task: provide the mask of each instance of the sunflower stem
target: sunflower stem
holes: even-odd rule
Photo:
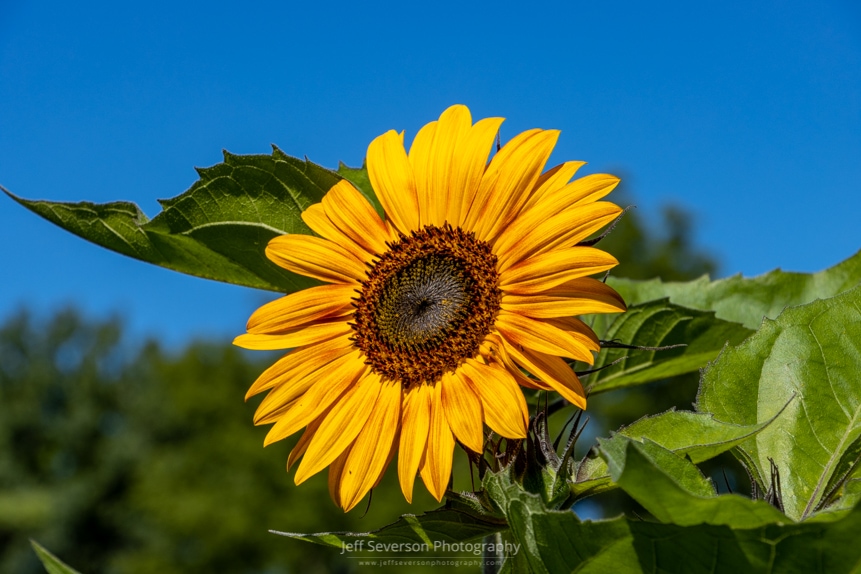
[[[500,572],[502,563],[505,557],[502,550],[503,544],[502,534],[498,532],[484,537],[482,547],[482,574],[496,574]]]

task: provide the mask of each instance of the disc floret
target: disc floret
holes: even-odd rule
[[[446,372],[453,372],[464,360],[477,356],[482,342],[491,330],[500,307],[501,292],[498,286],[497,259],[488,244],[475,238],[474,234],[445,224],[441,227],[429,225],[397,240],[373,263],[354,303],[353,341],[363,353],[366,364],[383,377],[402,382],[404,388],[436,381]]]

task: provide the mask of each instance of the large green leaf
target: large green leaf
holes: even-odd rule
[[[795,520],[806,518],[816,511],[825,497],[838,486],[839,479],[850,476],[858,463],[861,437],[861,290],[861,285],[836,297],[788,309],[775,320],[766,320],[759,331],[738,347],[727,349],[703,375],[697,409],[714,415],[717,419],[739,425],[753,425],[771,417],[789,401],[793,400],[775,421],[755,436],[739,445],[738,452],[762,489],[771,486],[771,460],[777,466],[785,513]]]
[[[764,525],[754,528],[734,528],[726,524],[699,524],[688,526],[650,522],[620,517],[612,520],[582,521],[572,512],[550,511],[544,507],[540,497],[517,488],[503,473],[487,475],[484,486],[500,504],[512,528],[506,536],[519,545],[522,555],[510,558],[503,571],[522,572],[526,564],[533,572],[624,573],[744,574],[799,573],[832,573],[855,572],[861,565],[861,551],[856,542],[861,522],[861,509],[857,508],[829,521],[808,521],[804,523],[771,523],[767,520],[759,520]],[[639,476],[645,489],[652,483],[649,476]],[[740,504],[751,503],[758,513],[764,503],[749,501]]]
[[[504,570],[523,571],[527,568],[533,572],[542,573],[569,571],[619,541],[625,542],[625,524],[613,524],[600,532],[600,536],[587,537],[571,536],[566,530],[566,525],[575,527],[581,523],[573,512],[551,510],[547,508],[539,495],[526,492],[514,481],[510,470],[504,470],[498,473],[487,473],[482,484],[489,497],[509,520],[511,537],[523,548],[517,556],[509,557],[509,564]],[[629,554],[628,559],[636,557]],[[518,564],[516,569],[511,563]]]
[[[659,279],[644,281],[610,278],[607,282],[617,289],[629,306],[668,297],[672,303],[694,309],[715,311],[717,318],[742,324],[751,329],[758,329],[764,317],[774,318],[786,307],[810,302],[818,298],[832,297],[861,283],[861,250],[852,257],[826,270],[811,274],[788,272],[777,270],[752,278],[745,278],[740,275],[714,281],[705,276],[690,282],[663,282]]]
[[[608,464],[613,480],[626,492],[661,522],[689,526],[701,524],[726,525],[735,528],[756,528],[770,524],[779,524],[792,522],[783,513],[764,501],[750,499],[734,494],[716,496],[711,481],[703,477],[691,461],[650,441],[642,443],[628,439],[611,445],[602,443],[601,451]]]
[[[752,574],[824,574],[857,572],[861,562],[861,554],[856,543],[858,529],[861,525],[861,511],[856,510],[842,520],[832,523],[813,523],[773,525],[752,529],[733,529],[727,526],[708,525],[682,526],[644,522],[629,522],[632,541],[642,572],[693,574],[705,573]],[[581,572],[600,572],[596,569],[585,568]]]
[[[714,497],[716,493],[712,482],[704,476],[692,462],[652,441],[647,439],[641,442],[623,438],[615,441],[604,441],[599,439],[599,450],[606,461],[612,478],[622,487],[621,480],[630,483],[629,475],[650,464],[655,475],[638,487],[652,489],[653,479],[659,486],[655,491],[655,498],[660,499],[662,495],[661,490],[665,479],[672,481],[686,492],[701,497]],[[663,521],[674,522],[664,519],[659,516]],[[641,472],[637,475],[649,474]],[[652,496],[647,494],[648,499]]]
[[[37,555],[48,573],[51,574],[79,574],[79,572],[71,568],[61,561],[55,556],[35,541],[31,540],[31,545]]]
[[[716,357],[726,344],[736,345],[754,332],[739,324],[715,318],[714,312],[693,310],[669,303],[667,298],[630,307],[628,311],[615,317],[611,325],[600,337],[605,340],[615,340],[625,344],[647,347],[666,347],[676,345],[685,345],[663,350],[634,350],[604,347],[596,358],[595,368],[604,367],[618,360],[620,361],[589,376],[588,385],[591,394],[650,382],[699,370]]]
[[[752,425],[738,425],[719,421],[709,414],[673,410],[650,417],[646,417],[620,430],[610,439],[598,439],[604,452],[622,452],[631,439],[642,442],[654,443],[696,464],[715,457],[754,436],[774,420],[776,416]],[[618,487],[612,480],[606,459],[594,451],[577,464],[576,481],[571,487],[576,497],[583,497],[599,493]]]
[[[200,178],[188,191],[172,199],[159,201],[164,210],[151,221],[134,203],[120,202],[97,204],[88,202],[72,203],[26,200],[5,192],[22,205],[61,227],[94,243],[128,256],[191,275],[257,288],[281,292],[292,292],[314,284],[312,280],[291,273],[273,264],[265,257],[264,249],[270,238],[287,233],[312,233],[301,219],[301,212],[321,198],[342,176],[308,161],[290,157],[274,147],[272,155],[234,155],[224,152],[225,162],[198,171]],[[362,171],[342,167],[346,176],[362,183]]]

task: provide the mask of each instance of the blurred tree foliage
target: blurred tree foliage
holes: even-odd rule
[[[600,241],[600,248],[612,253],[621,263],[611,271],[614,276],[636,279],[648,279],[659,277],[666,281],[679,281],[693,279],[706,274],[713,276],[719,268],[715,256],[697,247],[692,243],[692,233],[695,222],[694,216],[678,205],[666,205],[661,208],[661,217],[659,221],[647,223],[630,200],[630,195],[625,191],[624,180],[608,199],[623,207],[631,207],[611,233]]]
[[[242,402],[244,391],[272,358],[249,357],[229,344],[194,343],[177,355],[169,354],[152,341],[136,349],[122,342],[120,321],[91,322],[68,310],[44,322],[22,313],[6,321],[0,330],[0,572],[28,574],[44,571],[27,543],[28,538],[36,539],[81,572],[165,573],[210,572],[262,573],[351,571],[353,564],[333,551],[267,534],[268,529],[307,532],[374,529],[393,521],[402,513],[427,511],[437,503],[419,491],[416,504],[407,506],[391,477],[376,495],[366,517],[361,509],[346,515],[329,501],[325,472],[297,488],[283,469],[291,443],[279,443],[265,450],[261,447],[266,428],[254,428],[250,422],[255,405]]]
[[[261,446],[266,430],[250,424],[257,399],[243,403],[244,391],[273,358],[246,354],[226,343],[193,343],[179,353],[165,351],[155,342],[135,345],[123,340],[121,320],[88,321],[69,309],[49,319],[36,319],[24,311],[0,325],[0,571],[27,574],[44,572],[26,540],[32,537],[83,573],[220,572],[255,573],[356,571],[356,562],[327,549],[266,534],[268,529],[308,532],[373,529],[393,521],[402,513],[419,513],[437,505],[418,484],[414,505],[405,504],[391,468],[364,517],[361,509],[345,515],[329,501],[325,472],[297,488],[283,467],[293,441],[284,441],[264,450]],[[634,278],[688,279],[716,269],[713,257],[690,246],[691,218],[681,208],[669,207],[656,229],[645,225],[633,210],[600,245],[623,262],[614,273]],[[694,377],[594,399],[593,432],[602,434],[640,416],[678,405],[688,409],[697,385]],[[458,489],[470,487],[460,465]],[[625,507],[625,502],[610,502],[608,507]]]

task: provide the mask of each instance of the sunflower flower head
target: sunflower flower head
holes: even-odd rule
[[[268,391],[255,414],[255,424],[273,424],[266,445],[305,429],[288,458],[288,469],[301,458],[295,477],[297,485],[328,466],[330,495],[345,511],[354,507],[380,480],[397,451],[398,476],[404,496],[411,502],[415,477],[419,474],[430,493],[440,501],[448,484],[456,441],[473,452],[483,452],[486,427],[509,440],[527,436],[528,408],[520,387],[555,391],[579,408],[585,408],[585,391],[564,358],[593,363],[599,339],[576,315],[625,311],[624,301],[613,289],[590,276],[614,267],[618,260],[601,250],[578,244],[616,218],[622,209],[602,200],[619,182],[614,176],[599,174],[571,180],[583,162],[569,162],[543,171],[560,132],[533,128],[516,136],[489,159],[502,118],[486,118],[473,124],[468,108],[456,104],[418,132],[407,154],[402,135],[391,130],[372,141],[367,151],[367,174],[386,215],[381,218],[364,196],[346,180],[338,181],[320,202],[303,211],[302,219],[318,236],[286,235],[274,238],[265,250],[268,258],[285,269],[323,282],[260,307],[248,320],[247,333],[236,338],[235,344],[250,349],[292,349],[258,378],[247,395]]]

